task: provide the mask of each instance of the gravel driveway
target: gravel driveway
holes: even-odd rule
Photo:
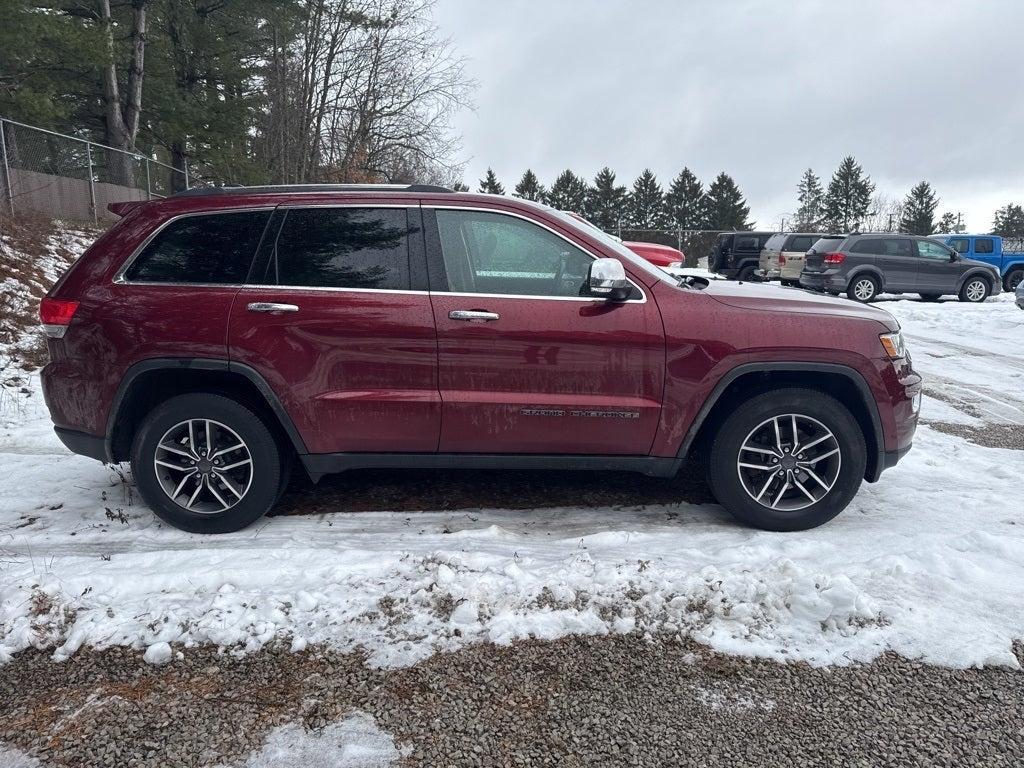
[[[950,671],[887,656],[867,666],[819,668],[718,656],[695,644],[665,637],[650,641],[634,635],[524,642],[507,647],[477,645],[455,653],[437,655],[407,670],[383,671],[368,668],[358,655],[316,650],[267,650],[238,659],[206,649],[185,650],[183,659],[159,668],[143,663],[138,653],[121,649],[80,653],[69,662],[55,663],[42,653],[28,652],[0,669],[0,740],[31,751],[51,766],[193,766],[242,763],[276,725],[298,721],[315,731],[355,710],[367,713],[406,750],[405,765],[800,766],[1020,766],[1024,760],[1024,672],[997,668]]]

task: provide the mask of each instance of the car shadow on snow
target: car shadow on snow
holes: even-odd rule
[[[630,472],[530,470],[356,470],[326,477],[314,486],[304,477],[294,478],[273,515],[298,515],[345,512],[483,509],[536,509],[570,507],[597,507],[689,503],[696,504],[715,503],[700,467],[684,467],[674,478],[656,478]]]

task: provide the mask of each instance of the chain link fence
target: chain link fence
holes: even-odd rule
[[[117,218],[107,210],[107,203],[161,198],[196,185],[187,168],[179,169],[142,154],[129,152],[71,136],[0,118],[0,211],[15,216],[29,212],[70,221],[108,221]]]

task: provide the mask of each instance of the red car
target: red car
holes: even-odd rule
[[[683,252],[672,247],[654,243],[635,241],[620,241],[623,245],[653,264],[659,267],[672,267],[677,268],[682,267],[685,262],[685,256]],[[563,211],[568,215],[592,228],[605,233],[583,216],[573,211]]]
[[[140,494],[162,519],[185,530],[210,533],[240,530],[274,507],[294,466],[316,480],[325,474],[363,467],[546,468],[673,475],[685,461],[705,460],[712,490],[723,505],[746,523],[777,530],[803,529],[828,521],[849,503],[863,480],[874,481],[911,447],[922,383],[905,351],[897,322],[886,311],[838,299],[754,284],[672,278],[613,239],[557,211],[521,199],[417,187],[326,186],[195,190],[157,201],[110,206],[123,216],[58,282],[39,308],[52,359],[41,375],[56,432],[70,450],[106,462],[130,461]]]

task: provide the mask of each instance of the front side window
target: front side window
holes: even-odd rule
[[[544,228],[519,218],[490,212],[438,209],[436,216],[449,290],[453,292],[532,296],[575,297],[587,295],[586,284],[592,259],[588,253]]]
[[[921,257],[941,261],[948,261],[951,253],[949,247],[937,242],[931,241],[923,240],[917,242],[918,252]]]
[[[949,244],[957,253],[962,254],[968,253],[970,249],[970,241],[966,238],[954,238],[949,241]]]
[[[993,241],[991,238],[977,238],[975,241],[975,253],[980,254],[990,254],[994,252]]]
[[[271,282],[281,285],[321,288],[350,288],[390,290],[408,290],[410,286],[407,214],[405,208],[324,207],[288,210],[278,236],[275,258],[270,264]]]
[[[241,284],[246,278],[270,214],[266,209],[184,216],[173,220],[158,233],[125,271],[124,276],[128,281],[182,284]]]

